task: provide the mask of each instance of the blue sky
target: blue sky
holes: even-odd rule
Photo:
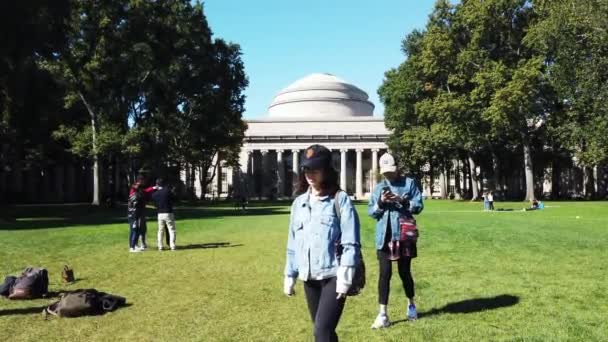
[[[423,28],[432,9],[434,0],[316,0],[300,1],[278,0],[206,0],[204,4],[207,19],[215,36],[241,45],[245,67],[249,80],[249,86],[244,94],[247,96],[245,118],[250,119],[265,117],[268,106],[277,92],[291,83],[311,73],[320,72],[330,73],[356,85],[368,93],[376,107],[374,113],[378,116],[383,114],[384,109],[377,96],[377,89],[381,85],[385,71],[399,65],[405,58],[400,49],[401,41],[406,34],[417,28]]]

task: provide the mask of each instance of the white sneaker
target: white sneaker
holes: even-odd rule
[[[146,246],[144,245],[140,246],[136,246],[136,248],[140,251],[144,251],[146,248]]]
[[[131,253],[137,253],[142,251],[138,248],[130,248],[129,251]]]
[[[377,329],[386,328],[390,326],[390,321],[387,315],[385,314],[378,314],[378,315],[375,320],[371,327],[373,329]]]
[[[174,246],[170,248],[172,250],[170,251],[175,251],[176,249],[176,247]]]

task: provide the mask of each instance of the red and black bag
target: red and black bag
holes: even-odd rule
[[[400,241],[403,241],[411,243],[416,243],[419,236],[419,232],[417,228],[416,222],[415,218],[401,217],[399,218],[400,236]]]

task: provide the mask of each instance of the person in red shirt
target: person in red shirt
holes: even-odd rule
[[[146,181],[144,176],[140,175],[137,179],[135,183],[130,187],[129,196],[130,198],[138,189],[138,188],[142,191],[144,204],[142,209],[141,218],[139,222],[139,235],[141,238],[141,245],[137,248],[140,250],[145,250],[147,247],[146,240],[147,226],[146,222],[145,205],[151,198],[152,193],[157,190],[155,186],[144,188]]]

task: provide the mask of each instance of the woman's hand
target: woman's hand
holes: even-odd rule
[[[295,283],[295,279],[290,277],[285,277],[284,282],[284,294],[290,297],[294,295],[295,295],[295,289],[294,291]]]
[[[400,200],[400,197],[393,193],[388,191],[386,191],[382,193],[381,198],[381,202],[386,203],[392,203]]]

